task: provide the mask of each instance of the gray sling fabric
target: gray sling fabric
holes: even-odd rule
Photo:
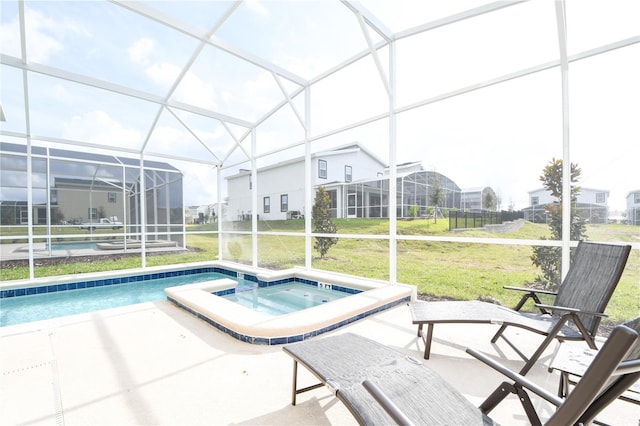
[[[374,381],[398,406],[410,418],[419,420],[418,424],[445,424],[488,425],[495,424],[483,414],[459,392],[445,381],[435,372],[421,362],[398,351],[358,335],[347,333],[284,346],[283,350],[310,371],[323,383],[327,384],[350,411],[360,424],[371,425],[393,424],[393,420],[361,384],[365,380]]]
[[[431,340],[434,323],[499,323],[500,328],[492,340],[494,342],[501,337],[515,349],[527,362],[521,373],[525,374],[548,345],[554,338],[561,340],[585,340],[591,348],[595,348],[594,340],[602,315],[622,275],[631,249],[630,245],[620,245],[593,243],[581,241],[575,251],[570,269],[555,298],[553,306],[542,305],[551,315],[544,313],[526,313],[490,303],[474,301],[415,302],[410,304],[413,324],[418,324],[418,333],[425,341],[424,359],[429,358]],[[527,359],[503,334],[504,330],[510,326],[522,328],[548,337],[532,357]],[[526,289],[527,293],[518,307],[522,306],[527,297],[532,297],[535,290]],[[427,336],[423,334],[422,329],[424,324],[428,325]]]
[[[400,420],[399,424],[432,425],[491,425],[496,423],[487,415],[510,392],[517,393],[531,424],[543,424],[528,394],[534,393],[558,407],[545,424],[556,425],[586,424],[592,422],[597,414],[620,396],[640,375],[640,341],[639,336],[640,318],[615,328],[573,391],[563,400],[519,374],[479,352],[468,348],[469,353],[507,377],[514,382],[504,381],[477,409],[458,391],[445,381],[434,371],[419,361],[398,351],[358,335],[349,333],[311,340],[284,346],[283,351],[294,358],[294,394],[317,388],[313,385],[297,391],[297,364],[302,364],[322,382],[331,388],[361,425],[385,425]]]

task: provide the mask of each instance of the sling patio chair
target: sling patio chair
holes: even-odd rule
[[[607,316],[604,311],[622,275],[631,249],[631,245],[620,245],[584,242],[580,241],[573,255],[571,265],[567,274],[557,292],[543,291],[528,288],[504,287],[508,289],[523,291],[524,295],[516,307],[512,309],[492,303],[478,301],[459,301],[413,302],[409,305],[412,317],[412,323],[418,325],[418,336],[424,340],[425,347],[424,358],[429,360],[434,323],[469,323],[499,324],[500,328],[490,341],[494,344],[501,336],[526,362],[520,373],[524,375],[530,370],[552,341],[556,339],[561,342],[567,340],[585,340],[591,349],[596,349],[595,338],[601,319]],[[530,358],[525,355],[503,333],[509,326],[522,328],[546,337]],[[532,299],[539,310],[538,314],[519,311],[528,299]],[[552,305],[543,305],[537,295],[542,294],[556,296]],[[425,336],[422,329],[425,324],[429,327]]]
[[[487,415],[505,397],[492,395],[479,409],[457,389],[421,361],[395,349],[353,333],[343,333],[331,336],[311,339],[283,346],[283,351],[293,358],[292,405],[296,405],[296,395],[325,386],[344,404],[360,425],[406,424],[427,425],[492,425],[496,423]],[[640,375],[640,360],[625,358],[634,344],[638,344],[638,332],[624,325],[618,325],[612,332],[581,379],[566,398],[562,398],[479,352],[469,348],[466,352],[477,358],[508,378],[507,387],[516,389],[529,421],[533,425],[542,424],[529,395],[547,401],[557,408],[549,414],[549,404],[536,404],[547,419],[547,425],[567,425],[590,422],[632,384]],[[318,379],[320,383],[298,388],[298,364],[303,366]]]
[[[565,397],[570,393],[571,386],[576,384],[579,379],[590,365],[599,351],[588,348],[578,347],[574,345],[561,345],[554,355],[549,366],[550,371],[558,371],[560,376],[558,390],[558,396]],[[620,396],[621,400],[640,405],[640,380],[637,380],[625,393]],[[636,358],[640,358],[640,342],[631,350],[627,356],[627,360],[631,360]],[[638,317],[624,324],[635,330],[640,333],[640,317]]]
[[[407,378],[379,375],[363,381],[363,386],[386,412],[395,423],[403,425],[422,424],[495,424],[488,415],[508,393],[516,394],[522,404],[530,424],[535,426],[543,424],[531,400],[530,393],[547,401],[557,408],[546,420],[544,425],[584,425],[592,423],[598,414],[614,401],[640,377],[639,331],[624,325],[618,325],[612,332],[582,377],[570,393],[564,399],[539,386],[520,374],[514,372],[483,354],[472,349],[466,351],[510,379],[504,382],[477,408],[461,403],[459,399],[451,399],[449,394],[458,394],[443,380],[421,381],[412,386],[425,394],[425,388],[429,390],[430,399],[417,401],[413,390],[398,391],[397,381],[408,381]],[[341,398],[356,407],[355,402],[351,401],[351,388],[347,388]],[[407,410],[412,404],[421,405],[421,409]]]

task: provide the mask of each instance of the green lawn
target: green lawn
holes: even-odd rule
[[[533,282],[539,271],[533,266],[530,257],[533,249],[527,245],[498,245],[432,241],[397,241],[397,281],[417,285],[419,293],[439,297],[494,300],[509,306],[514,305],[518,295],[503,289],[504,285],[524,286]],[[389,279],[389,241],[364,238],[342,238],[329,251],[325,259],[320,259],[314,251],[312,263],[314,268],[385,280]],[[522,239],[538,239],[549,234],[546,225],[527,223],[519,230],[510,234],[494,234],[481,230],[469,230],[449,233],[447,220],[397,221],[398,235],[446,236]],[[266,235],[258,235],[258,262],[260,266],[276,269],[304,266],[305,241],[303,236]],[[640,251],[634,250],[631,255],[620,283],[608,307],[608,312],[614,322],[619,322],[640,315]],[[192,234],[192,232],[217,230],[214,225],[188,225],[187,245],[198,250],[179,254],[147,256],[146,261],[147,266],[210,260],[217,257],[218,237],[214,234]],[[111,260],[64,264],[56,266],[37,266],[36,273],[37,277],[140,267],[140,257],[133,257],[115,261]],[[587,238],[594,241],[639,241],[640,227],[613,225],[588,225]],[[335,219],[339,234],[368,235],[387,235],[389,221],[371,219]],[[224,236],[223,247],[224,258],[251,263],[251,235]],[[259,222],[259,231],[272,232],[304,232],[304,220]],[[2,281],[28,277],[28,269],[21,267],[2,271]],[[250,222],[228,224],[229,228],[238,231],[250,231]]]

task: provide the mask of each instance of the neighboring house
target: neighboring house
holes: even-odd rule
[[[591,223],[607,223],[609,210],[608,205],[609,191],[605,190],[582,187],[580,192],[577,196],[575,207],[582,218]],[[546,210],[546,206],[557,201],[547,189],[541,188],[529,192],[529,206],[523,210],[525,220],[538,223],[546,223],[547,219]]]
[[[468,188],[462,189],[461,196],[461,210],[471,212],[484,211],[488,210],[493,211],[497,210],[498,206],[498,199],[494,190],[489,187],[477,187],[473,188]]]
[[[200,207],[198,206],[189,206],[185,208],[185,223],[188,224],[195,224],[199,223],[199,216],[198,211]]]
[[[102,218],[118,218],[115,220],[123,220],[123,213],[125,209],[125,202],[121,188],[123,186],[121,182],[115,181],[109,182],[95,181],[88,179],[54,177],[51,192],[51,201],[52,211],[59,210],[60,216],[66,218],[67,224],[74,224],[74,222],[97,222]]]
[[[312,206],[305,206],[305,165],[304,156],[265,167],[257,169],[258,191],[258,218],[266,220],[281,220],[293,217],[291,212],[299,212],[300,216],[310,213]],[[339,148],[313,154],[311,158],[311,184],[313,188],[324,186],[328,189],[331,185],[347,183],[383,174],[385,164],[361,145],[354,143]],[[252,199],[251,192],[253,185],[250,170],[241,170],[237,174],[227,177],[227,220],[249,220],[252,212]],[[336,189],[329,191],[333,208],[346,206],[346,201]]]
[[[626,199],[626,208],[627,206],[626,215],[626,219],[628,224],[633,225],[640,225],[640,189],[628,193]]]
[[[34,225],[77,225],[84,222],[96,222],[103,218],[115,218],[125,224],[128,232],[138,232],[141,223],[140,170],[140,159],[133,158],[41,147],[31,147],[32,167],[32,216]],[[183,200],[182,173],[168,163],[145,160],[146,224],[159,232],[173,232],[176,225],[183,225]],[[29,215],[26,170],[27,146],[18,144],[0,143],[0,159],[3,169],[3,178],[0,182],[0,209],[0,225],[27,225]]]
[[[185,224],[195,224],[216,223],[218,217],[216,212],[217,208],[217,203],[212,204],[195,206],[190,206],[185,208]]]
[[[355,143],[346,146],[312,155],[312,188],[324,186],[330,197],[332,218],[374,218],[389,217],[389,167],[359,144]],[[257,169],[258,185],[258,218],[266,220],[297,218],[311,212],[310,206],[304,206],[304,157]],[[461,190],[451,179],[435,171],[425,171],[419,162],[401,164],[397,166],[397,218],[408,217],[412,206],[418,206],[418,216],[424,216],[433,204],[434,192],[439,192],[438,208],[460,208]],[[227,177],[228,210],[229,220],[249,220],[251,216],[251,172],[242,169],[238,174]]]

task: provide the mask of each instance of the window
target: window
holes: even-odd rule
[[[345,182],[351,182],[352,180],[352,166],[346,165],[345,166]]]
[[[97,208],[89,208],[88,211],[88,215],[89,221],[96,220],[98,215],[97,212]]]
[[[636,192],[635,194],[634,192],[634,204],[640,204],[640,192]]]
[[[337,191],[335,190],[331,190],[326,192],[328,193],[330,200],[330,208],[333,209],[337,209]]]
[[[270,197],[264,197],[263,200],[263,212],[266,213],[270,213]]]
[[[605,198],[605,193],[601,192],[597,193],[596,194],[596,203],[601,204],[605,203],[606,199]]]
[[[539,204],[539,197],[537,196],[532,196],[531,199],[531,205],[534,206]]]
[[[283,194],[280,196],[281,202],[281,212],[287,212],[288,210],[288,194]]]
[[[327,164],[326,160],[318,160],[318,177],[321,178],[326,179],[327,177]]]
[[[111,203],[116,203],[116,192],[108,192],[108,202]]]

